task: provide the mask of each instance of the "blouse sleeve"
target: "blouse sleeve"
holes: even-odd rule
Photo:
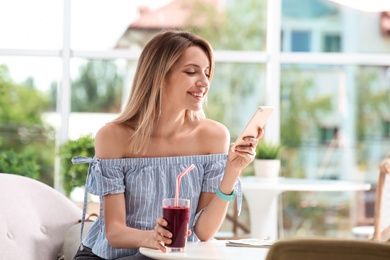
[[[85,190],[90,193],[94,195],[100,196],[104,196],[108,194],[116,194],[121,193],[125,191],[124,176],[123,168],[119,164],[113,163],[108,163],[103,166],[99,159],[95,157],[89,160],[90,166],[89,164],[88,174],[85,186]],[[85,157],[73,157],[73,163],[83,163],[87,162]]]
[[[212,192],[212,193],[216,192],[216,191],[219,186],[223,176],[225,168],[226,160],[226,158],[220,160],[208,163],[205,168],[204,176],[202,186],[202,192]]]
[[[112,165],[102,166],[98,158],[94,163],[92,163],[91,171],[87,179],[86,188],[88,192],[94,195],[103,196],[110,194],[116,194],[125,192],[124,174],[122,168],[118,165]]]

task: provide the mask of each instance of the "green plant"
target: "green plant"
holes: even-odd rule
[[[257,147],[256,150],[256,154],[255,158],[258,159],[264,159],[269,160],[276,159],[280,159],[281,154],[283,150],[283,146],[279,144],[275,144],[268,142],[260,142]]]
[[[85,183],[89,165],[87,164],[72,164],[71,159],[75,156],[79,156],[94,157],[94,140],[91,135],[87,136],[83,136],[76,140],[69,140],[60,147],[61,166],[62,172],[61,170],[62,177],[63,187],[67,196],[69,196],[73,189],[77,187],[81,187],[85,185]]]
[[[9,69],[6,65],[0,64],[0,145],[1,167],[0,172],[10,172],[22,175],[36,179],[48,185],[53,186],[55,153],[55,132],[54,128],[45,123],[43,113],[47,112],[49,101],[45,93],[36,86],[32,78],[28,78],[22,83],[16,83],[11,77],[11,73]]]
[[[37,162],[37,157],[34,153],[30,152],[16,152],[12,150],[5,150],[0,153],[0,172],[6,173],[10,173],[24,176],[35,179],[40,179],[40,167]]]

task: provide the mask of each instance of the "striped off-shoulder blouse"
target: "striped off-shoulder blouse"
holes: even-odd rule
[[[126,209],[126,220],[127,226],[143,230],[151,230],[155,228],[157,218],[162,216],[162,198],[174,198],[176,177],[184,170],[192,164],[196,167],[181,179],[180,192],[180,197],[190,199],[191,203],[190,222],[190,227],[192,234],[187,240],[192,241],[199,241],[194,232],[194,226],[198,217],[202,213],[195,214],[201,192],[216,192],[223,175],[228,154],[211,154],[209,155],[180,156],[174,157],[140,158],[106,159],[79,157],[73,157],[73,163],[90,163],[88,175],[85,187],[86,192],[100,196],[101,205],[99,217],[89,231],[82,244],[92,249],[95,254],[105,259],[114,259],[138,253],[139,248],[127,249],[113,248],[109,243],[105,235],[105,227],[102,209],[102,195],[125,193]],[[83,215],[84,221],[86,208],[86,198],[85,196]]]

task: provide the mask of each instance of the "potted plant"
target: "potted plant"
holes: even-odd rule
[[[60,148],[60,153],[62,169],[61,173],[63,180],[63,187],[67,196],[69,197],[73,190],[77,187],[82,187],[85,185],[86,177],[88,173],[89,164],[72,164],[71,159],[75,156],[81,156],[94,157],[94,138],[90,135],[82,136],[76,140],[69,140],[63,144]]]
[[[283,149],[282,145],[278,143],[274,144],[270,142],[260,142],[256,149],[256,154],[254,162],[254,169],[256,177],[267,178],[277,178],[279,175],[281,165],[281,161],[280,159]]]

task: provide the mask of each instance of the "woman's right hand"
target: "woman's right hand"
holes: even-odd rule
[[[157,218],[156,221],[156,225],[153,231],[152,236],[152,247],[160,250],[164,252],[166,252],[165,244],[169,244],[173,241],[170,238],[172,237],[172,233],[165,228],[168,224],[166,220],[163,218]]]
[[[150,244],[152,244],[148,247],[155,248],[162,251],[162,252],[166,252],[166,249],[165,244],[169,244],[172,242],[171,237],[172,237],[172,233],[166,229],[167,224],[168,225],[167,221],[163,218],[157,218],[156,220],[156,224],[155,228],[151,231],[152,233],[152,238]],[[187,236],[189,236],[192,234],[191,230],[187,230]]]

